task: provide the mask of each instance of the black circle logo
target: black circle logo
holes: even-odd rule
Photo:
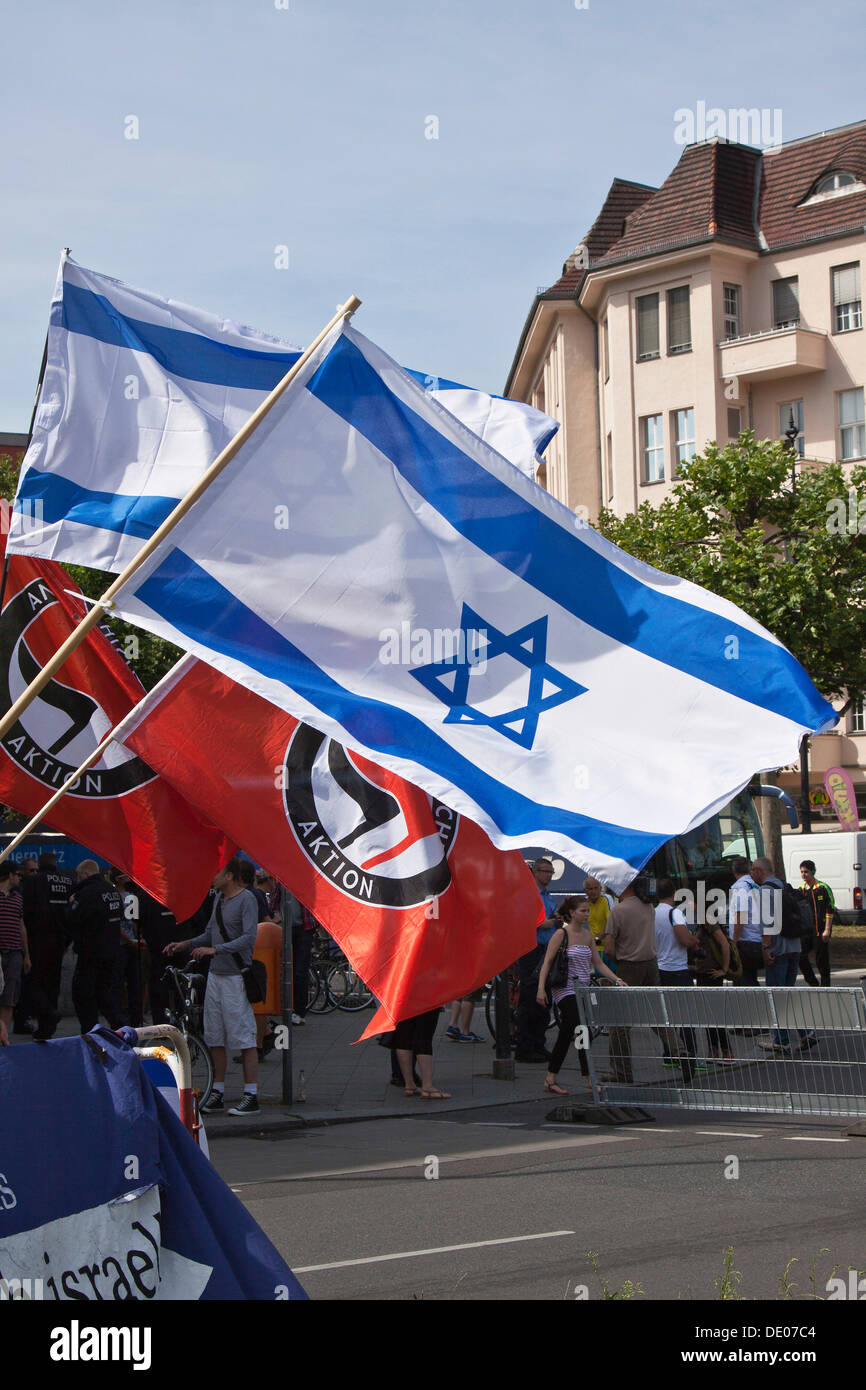
[[[283,771],[284,807],[296,840],[310,861],[343,893],[358,901],[382,907],[404,909],[423,904],[445,892],[451,881],[448,858],[455,842],[460,817],[447,806],[396,776],[360,757],[308,725],[300,724],[286,748]]]
[[[109,731],[113,722],[95,699],[53,677],[2,740],[2,749],[24,771],[50,789],[58,789]],[[45,579],[35,579],[7,602],[0,618],[0,699],[8,710],[41,670],[25,638],[47,609],[58,602]],[[100,759],[75,782],[66,795],[90,798],[115,798],[155,780],[156,773],[119,743],[107,747]]]

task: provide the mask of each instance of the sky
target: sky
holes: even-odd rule
[[[0,145],[0,431],[27,431],[59,256],[65,245],[81,265],[305,345],[352,292],[363,300],[355,325],[406,366],[500,393],[537,288],[551,284],[593,221],[614,176],[658,185],[681,156],[682,112],[706,107],[778,109],[785,142],[866,118],[861,66],[866,19],[862,0],[724,0],[655,0],[368,0],[77,0],[4,0],[3,112]]]

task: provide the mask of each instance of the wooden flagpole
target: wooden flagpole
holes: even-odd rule
[[[195,485],[148,540],[126,568],[95,603],[89,612],[0,721],[0,741],[4,738],[21,715],[92,629],[112,607],[113,597],[150,556],[235,456],[328,334],[342,321],[350,317],[360,305],[360,299],[352,295],[306,349],[282,379],[218,456]]]
[[[38,826],[53,807],[74,783],[97,759],[113,739],[119,724],[108,733],[102,741],[90,754],[77,770],[73,772],[47,802],[0,853],[0,863],[4,862],[23,840]]]

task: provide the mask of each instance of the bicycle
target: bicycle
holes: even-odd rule
[[[213,1087],[214,1067],[210,1050],[201,1035],[204,993],[206,984],[205,977],[194,971],[168,966],[163,973],[162,980],[166,987],[168,998],[165,1021],[178,1029],[184,1036],[189,1048],[193,1090],[198,1092],[198,1102],[200,1110],[206,1103]]]
[[[356,1012],[369,1007],[376,1002],[373,993],[363,982],[357,972],[347,960],[338,961],[331,967],[326,980],[326,987],[331,998],[336,1001],[337,1008],[349,1012]]]
[[[520,984],[513,967],[508,967],[506,971],[502,972],[486,985],[485,1014],[487,1025],[495,1048],[497,1044],[496,1029],[496,981],[505,976],[508,988],[509,1036],[509,1046],[516,1046],[516,1017],[520,991]],[[545,1031],[559,1027],[558,1007],[554,1005],[551,1009]]]

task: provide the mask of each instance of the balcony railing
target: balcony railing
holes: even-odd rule
[[[720,377],[725,378],[737,377],[748,380],[763,380],[801,375],[824,370],[826,365],[827,334],[798,326],[790,326],[722,341],[718,344]]]

